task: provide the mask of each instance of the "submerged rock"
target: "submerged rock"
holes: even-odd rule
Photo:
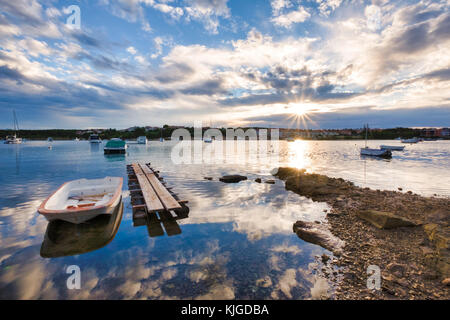
[[[401,227],[412,227],[417,226],[415,223],[405,218],[401,217],[389,212],[384,212],[373,210],[368,210],[364,211],[360,211],[357,213],[358,217],[365,220],[369,222],[375,226],[380,229],[391,229]]]
[[[204,177],[205,180],[209,180],[210,181],[214,179],[211,177]]]
[[[271,180],[266,180],[265,183],[268,184],[275,184],[275,180],[269,179]]]
[[[336,252],[340,252],[345,243],[342,240],[336,237],[329,231],[327,227],[322,225],[308,222],[301,221],[297,221],[293,226],[293,230],[297,235],[297,236],[303,240],[320,246],[334,253]]]
[[[247,178],[246,176],[238,175],[226,175],[228,176],[224,176],[218,180],[222,181],[220,182],[229,183],[237,183],[244,180],[247,180]]]

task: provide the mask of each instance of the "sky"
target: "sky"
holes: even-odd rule
[[[16,110],[20,128],[125,128],[133,126],[160,126],[164,124],[193,126],[195,121],[203,121],[204,125],[235,127],[240,126],[299,128],[361,128],[365,123],[378,128],[405,127],[450,126],[450,1],[326,0],[46,0],[0,0],[0,128],[13,128],[12,110]],[[79,20],[74,5],[80,9]]]

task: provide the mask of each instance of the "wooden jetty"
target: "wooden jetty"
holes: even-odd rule
[[[152,169],[149,163],[143,164],[134,163],[127,166],[129,188],[133,210],[133,218],[134,226],[140,226],[147,225],[148,231],[150,237],[160,236],[164,235],[164,231],[161,226],[161,223],[169,236],[181,233],[181,229],[176,221],[188,217],[189,209],[186,205],[187,201],[180,200],[172,191],[170,187],[167,187],[162,177],[159,176],[159,172]]]

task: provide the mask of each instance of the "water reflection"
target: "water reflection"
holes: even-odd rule
[[[175,211],[169,212],[165,211],[157,213],[155,212],[147,213],[143,211],[133,213],[133,223],[134,227],[147,226],[149,237],[158,237],[163,236],[166,232],[168,236],[178,235],[182,233],[180,226],[177,221],[188,218],[189,216],[188,211],[181,211],[177,213]]]
[[[105,154],[104,156],[107,162],[114,162],[121,161],[125,161],[126,157],[126,154]]]
[[[46,142],[30,142],[21,146],[17,153],[7,145],[0,145],[6,152],[0,152],[0,192],[5,196],[0,199],[0,299],[223,299],[305,299],[317,297],[330,290],[329,283],[319,277],[314,268],[322,268],[314,256],[321,256],[325,249],[304,242],[292,232],[292,224],[298,220],[313,221],[325,219],[326,204],[314,202],[285,190],[283,182],[277,180],[275,185],[254,183],[255,178],[269,179],[271,170],[277,165],[289,165],[353,181],[357,184],[379,189],[394,189],[398,187],[424,194],[450,195],[450,178],[448,172],[450,143],[446,141],[425,143],[407,147],[406,152],[394,153],[391,161],[364,160],[359,157],[359,146],[353,141],[333,141],[280,143],[280,153],[277,164],[270,155],[263,161],[241,161],[237,158],[227,159],[222,163],[174,165],[169,159],[174,142],[151,142],[147,145],[133,145],[120,161],[109,161],[98,145],[92,145],[87,142],[56,142],[53,152],[48,152]],[[71,251],[70,244],[77,248],[95,247],[96,238],[86,245],[81,243],[76,232],[69,232],[70,237],[66,238],[63,232],[51,232],[47,221],[36,213],[36,207],[65,181],[83,178],[98,178],[106,176],[122,176],[127,181],[125,162],[150,163],[162,173],[164,179],[182,199],[189,200],[189,216],[175,215],[168,217],[156,215],[140,220],[133,216],[131,198],[128,192],[124,192],[124,205],[122,222],[113,241],[91,252]],[[73,264],[80,265],[83,277],[81,290],[67,290],[65,267]],[[248,177],[247,181],[230,185],[219,182],[217,178],[227,174],[242,174]],[[40,247],[51,248],[46,241],[56,248],[60,258],[41,258]],[[213,181],[204,180],[205,175],[213,177]],[[106,220],[105,233],[110,227]]]
[[[122,219],[123,209],[122,201],[111,215],[101,215],[83,224],[74,224],[63,221],[57,220],[49,222],[45,235],[44,240],[41,246],[40,255],[44,258],[53,258],[67,256],[77,255],[96,250],[105,246],[114,239]]]

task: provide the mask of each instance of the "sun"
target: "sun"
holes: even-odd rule
[[[302,116],[307,113],[307,112],[306,108],[302,105],[301,104],[297,104],[292,106],[292,114],[298,116]]]
[[[311,117],[312,115],[311,110],[307,105],[301,104],[293,104],[290,108],[289,107],[291,116],[290,117],[292,122],[291,127],[294,128],[298,129],[302,128],[303,129],[307,129],[309,128],[311,124],[315,124],[315,123]]]

